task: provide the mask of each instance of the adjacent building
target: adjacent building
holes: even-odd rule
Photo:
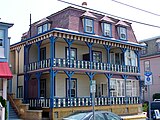
[[[11,62],[14,75],[14,80],[17,81],[13,83],[12,91],[15,93],[17,98],[22,98],[24,102],[29,104],[29,109],[39,108],[44,113],[52,118],[60,118],[72,112],[79,110],[91,110],[92,102],[91,83],[94,79],[96,82],[95,105],[96,105],[95,109],[100,110],[108,110],[120,114],[137,114],[141,109],[141,96],[142,92],[141,90],[140,67],[140,52],[142,45],[138,44],[132,28],[131,23],[113,18],[100,13],[94,13],[96,12],[73,7],[68,7],[62,10],[44,18],[32,24],[30,30],[23,34],[21,41],[10,46],[10,50]]]
[[[144,97],[144,101],[153,100],[152,98],[153,94],[158,93],[160,93],[160,72],[159,74],[160,68],[159,66],[160,62],[160,36],[156,36],[158,37],[155,37],[147,39],[140,41],[140,44],[142,44],[146,46],[147,47],[144,47],[141,51],[140,63],[141,67],[141,76],[144,76],[144,73],[147,72],[152,72],[152,84],[150,86],[150,98],[148,98],[148,93],[147,86],[144,86],[143,93]],[[143,79],[141,80],[144,80],[144,77],[142,77]]]
[[[13,26],[13,24],[2,22],[0,22],[0,96],[4,97],[2,98],[6,100],[7,100],[7,80],[13,79],[12,78],[12,74],[10,70],[9,63],[9,53],[10,47],[9,49],[10,45],[10,38],[8,36],[8,29]],[[5,115],[4,116],[5,112],[4,113],[3,109],[0,108],[0,112],[1,116],[0,114],[0,119],[4,119]],[[0,106],[1,108],[2,106],[0,104]],[[1,101],[0,103],[1,104]],[[2,110],[2,113],[1,111]]]

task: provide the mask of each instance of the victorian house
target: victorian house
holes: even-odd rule
[[[44,18],[32,24],[30,30],[23,34],[21,41],[10,46],[10,50],[11,62],[15,81],[12,88],[12,92],[16,93],[16,99],[22,98],[23,103],[29,103],[29,109],[33,110],[37,109],[41,110],[40,117],[49,116],[53,119],[57,118],[61,118],[70,113],[79,110],[92,110],[92,104],[91,81],[96,80],[95,107],[96,110],[106,110],[111,111],[120,115],[127,114],[137,114],[141,108],[141,97],[140,60],[139,52],[141,49],[142,45],[138,44],[132,28],[131,23],[113,18],[100,13],[94,13],[96,12],[73,7],[68,7],[62,10]]]

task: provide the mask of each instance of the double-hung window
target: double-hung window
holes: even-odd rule
[[[102,27],[103,32],[103,36],[110,37],[112,37],[111,26],[111,24],[107,23],[103,23],[103,27],[102,25],[103,29]]]
[[[102,52],[98,51],[93,51],[93,62],[102,62]]]
[[[89,33],[94,33],[94,23],[93,19],[91,19],[85,18],[84,21],[84,32]]]
[[[0,30],[0,47],[3,47],[4,45],[4,30]]]
[[[146,61],[144,61],[144,70],[145,72],[150,71],[150,61],[148,60]]]
[[[124,27],[118,27],[119,39],[123,40],[127,40],[127,29]]]

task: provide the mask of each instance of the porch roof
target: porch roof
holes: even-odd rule
[[[0,62],[0,78],[12,79],[11,78],[13,77],[7,62]]]

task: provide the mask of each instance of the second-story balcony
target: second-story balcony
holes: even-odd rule
[[[122,65],[114,64],[110,64],[102,62],[93,62],[81,60],[72,60],[60,58],[55,58],[53,61],[53,67],[58,67],[59,69],[66,68],[85,69],[83,70],[99,70],[103,71],[120,72],[125,72],[134,73],[138,73],[138,67],[136,66]],[[49,58],[50,59],[41,60],[43,61],[28,63],[30,64],[23,66],[25,67],[24,70],[25,72],[30,71],[38,70],[41,69],[50,68],[51,66],[51,59]]]

